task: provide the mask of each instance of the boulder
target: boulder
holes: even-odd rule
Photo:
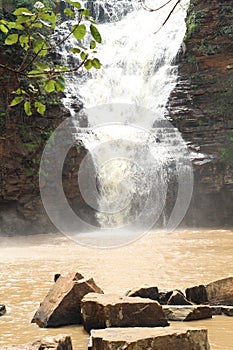
[[[3,316],[6,312],[6,308],[4,304],[0,304],[0,316]]]
[[[188,300],[196,304],[208,304],[208,299],[206,289],[207,288],[203,285],[198,285],[200,286],[196,286],[189,288],[186,289],[185,292],[187,300]]]
[[[115,328],[100,330],[94,330],[91,332],[92,336],[92,350],[143,350],[147,349],[154,350],[159,350],[163,349],[168,350],[209,350],[210,348],[208,341],[207,333],[207,329],[181,328],[177,328],[173,326],[172,327],[164,328],[159,327],[155,328]]]
[[[233,306],[230,306],[226,307],[228,306],[225,306],[221,307],[221,310],[223,314],[229,316],[233,316]]]
[[[147,298],[157,301],[159,300],[159,292],[157,287],[143,287],[139,288],[135,288],[131,290],[126,293],[126,296],[132,297],[136,297]]]
[[[158,302],[149,299],[137,297],[133,298],[125,296],[126,297],[119,297],[118,295],[110,294],[102,294],[90,293],[83,298],[81,302],[81,311],[84,328],[89,332],[92,329],[101,329],[111,327],[144,327],[169,326],[161,306]]]
[[[233,277],[229,277],[229,278],[222,279],[208,284],[206,287],[207,296],[208,300],[211,305],[224,305],[233,306]]]
[[[174,291],[173,291],[170,297],[167,302],[168,305],[192,305],[192,303],[186,299],[184,295],[181,291],[176,290]]]
[[[174,321],[190,321],[203,319],[212,318],[212,311],[210,307],[208,306],[193,306],[195,305],[190,306],[166,305],[163,308],[167,320]]]
[[[188,300],[193,302],[197,304],[223,305],[233,306],[233,277],[230,277],[212,282],[205,286],[201,285],[186,289],[186,296]]]
[[[0,347],[0,350],[72,350],[73,349],[72,344],[72,342],[70,336],[64,335],[59,335],[55,337],[47,337],[42,340],[37,341],[33,342],[35,343],[16,346],[11,346],[2,348],[2,349]]]
[[[140,288],[136,288],[131,290],[126,293],[126,296],[133,297],[150,298],[148,299],[154,300],[158,302],[162,305],[170,304],[175,305],[192,305],[192,303],[185,298],[184,294],[180,291],[176,290],[167,292],[159,292],[158,288],[156,287],[142,287]]]
[[[81,274],[77,273],[69,273],[66,277],[60,276],[47,295],[36,312],[32,320],[32,323],[37,323],[39,327],[54,327],[73,324],[80,324],[81,322],[80,303],[82,298],[87,294],[91,292],[100,293],[104,292],[97,286],[92,278],[88,279],[84,278]]]

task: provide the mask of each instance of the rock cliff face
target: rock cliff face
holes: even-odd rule
[[[204,0],[191,0],[187,20],[187,31],[183,46],[178,58],[180,62],[179,67],[179,78],[176,86],[169,99],[167,116],[180,131],[194,153],[194,169],[195,183],[192,201],[188,212],[184,220],[183,224],[195,226],[233,226],[232,206],[233,200],[233,170],[229,155],[227,163],[223,158],[224,152],[228,152],[229,138],[233,128],[233,27],[232,23],[233,17],[233,11],[231,1],[217,0],[210,1]]]
[[[0,78],[1,84],[6,88],[1,90],[0,99],[0,167],[0,234],[16,234],[39,233],[57,231],[50,221],[44,210],[40,197],[39,184],[39,169],[41,156],[45,145],[53,130],[66,118],[70,116],[69,112],[61,104],[57,103],[49,106],[44,117],[35,113],[31,117],[27,117],[24,113],[23,108],[17,107],[8,109],[7,103],[10,99],[10,93],[15,87],[15,78],[0,71]],[[63,168],[63,189],[67,199],[73,209],[83,219],[88,218],[89,223],[96,224],[95,215],[93,211],[84,201],[79,190],[78,179],[78,173],[81,162],[87,153],[87,151],[81,142],[77,142],[70,150],[67,155]],[[54,207],[58,204],[54,202]]]

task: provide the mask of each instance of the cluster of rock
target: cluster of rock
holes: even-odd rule
[[[180,324],[179,328],[169,325],[169,321],[189,321],[210,318],[214,315],[223,313],[229,316],[233,316],[233,278],[231,277],[216,281],[206,285],[195,286],[186,289],[185,294],[178,290],[167,292],[161,292],[154,285],[130,290],[123,297],[116,294],[105,294],[92,278],[85,278],[81,273],[71,273],[64,277],[59,275],[55,275],[55,283],[37,310],[31,321],[41,327],[55,327],[74,324],[82,324],[85,330],[91,334],[91,343],[88,349],[97,350],[117,349],[140,350],[148,348],[155,350],[163,348],[175,350],[208,350],[209,346],[206,329],[194,329]],[[56,342],[47,349],[72,350],[72,342],[63,336],[64,347],[57,347]],[[44,349],[43,345],[38,347],[38,342],[21,348],[11,348],[14,349]]]
[[[123,297],[116,294],[105,294],[97,285],[92,278],[86,279],[79,273],[72,273],[65,277],[56,275],[56,282],[31,320],[41,327],[54,327],[71,324],[83,324],[85,330],[91,333],[92,343],[89,348],[93,350],[118,349],[144,349],[149,347],[154,350],[164,348],[168,349],[200,350],[209,349],[206,329],[193,329],[182,326],[176,327],[169,327],[169,321],[189,321],[210,318],[214,315],[222,313],[233,316],[233,278],[228,278],[208,284],[187,288],[184,295],[180,290],[162,292],[155,286],[144,287],[130,290]]]

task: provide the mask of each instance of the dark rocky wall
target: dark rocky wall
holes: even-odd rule
[[[233,23],[233,12],[232,1],[216,0],[191,0],[187,20],[187,31],[182,50],[180,54],[179,77],[177,85],[169,99],[167,116],[180,131],[194,153],[194,170],[195,182],[192,202],[183,224],[190,226],[233,226],[233,172],[232,163],[229,156],[227,162],[222,158],[229,144],[229,136],[233,129]]]
[[[0,235],[7,234],[21,234],[51,232],[57,230],[51,223],[45,212],[40,198],[39,183],[39,169],[41,156],[45,145],[52,132],[66,118],[70,116],[69,112],[58,102],[50,105],[43,117],[36,113],[29,117],[26,116],[22,107],[7,108],[7,104],[11,99],[11,91],[15,89],[16,84],[15,77],[0,70],[0,79],[1,85],[5,87],[0,93]],[[72,207],[84,220],[88,218],[89,223],[96,224],[95,213],[84,201],[79,190],[78,179],[78,174],[80,163],[87,153],[87,151],[81,142],[76,142],[67,155],[63,168],[63,188],[67,199]],[[62,212],[63,203],[59,203]],[[56,162],[55,156],[52,161]],[[4,61],[3,56],[0,61]],[[55,208],[58,203],[54,203]],[[78,229],[83,230],[80,226]]]

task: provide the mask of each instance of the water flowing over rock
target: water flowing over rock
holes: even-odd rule
[[[81,324],[80,304],[83,297],[87,294],[91,292],[100,293],[104,292],[97,286],[92,278],[88,279],[83,277],[80,273],[71,273],[64,277],[59,277],[59,278],[49,292],[41,304],[39,308],[32,319],[32,323],[37,323],[39,327],[54,327],[73,324]]]
[[[154,350],[159,350],[163,349],[170,350],[209,350],[210,348],[207,335],[207,330],[203,329],[169,327],[164,329],[159,327],[157,328],[118,328],[99,330],[94,330],[91,332],[92,336],[92,350],[143,350],[147,349]]]
[[[152,300],[138,297],[133,298],[127,297],[119,297],[118,295],[110,294],[100,294],[90,293],[83,298],[81,302],[81,307],[82,319],[84,327],[88,332],[92,329],[101,329],[111,327],[146,327],[167,326],[169,325],[165,318],[162,308],[157,302]]]
[[[81,139],[85,146],[92,153],[97,172],[96,191],[99,205],[96,217],[102,229],[127,227],[129,234],[133,232],[140,226],[143,232],[148,228],[166,226],[169,220],[169,216],[174,208],[178,191],[178,176],[185,176],[192,167],[187,161],[190,157],[180,134],[164,117],[165,106],[170,93],[175,86],[177,75],[177,67],[173,62],[182,41],[185,31],[185,24],[184,20],[188,1],[184,1],[183,6],[178,9],[171,18],[171,25],[163,28],[154,40],[155,23],[159,24],[169,9],[161,9],[161,14],[149,13],[142,8],[140,1],[134,1],[126,0],[117,2],[96,0],[87,4],[94,13],[105,11],[106,22],[100,24],[99,29],[103,37],[103,45],[98,48],[98,57],[102,63],[101,71],[90,70],[87,77],[80,80],[79,76],[70,78],[63,102],[69,108],[77,126],[77,132],[76,137]],[[79,94],[84,106],[89,128],[95,131],[88,134],[80,125],[84,110],[78,113],[72,108],[73,97],[77,95],[77,86]],[[97,106],[101,106],[109,104],[111,110],[112,104],[124,105],[124,114],[120,106],[114,114],[106,108],[105,113],[99,111]],[[126,133],[120,130],[129,126],[134,126],[134,131],[138,136],[139,128],[148,129],[137,138],[131,134],[132,129]],[[64,60],[68,59],[65,45],[60,53]],[[147,109],[152,112],[150,116],[145,110],[138,113],[134,113],[139,107]],[[109,155],[109,161],[102,162],[104,155]],[[114,143],[113,155],[109,146],[110,142]],[[128,106],[136,108],[127,114]],[[126,144],[125,140],[132,140],[132,145]],[[123,233],[119,229],[114,237]],[[186,182],[191,185],[192,181],[190,177]],[[101,146],[101,152],[97,153],[97,148]],[[105,129],[100,127],[104,124],[108,124]],[[110,7],[112,15],[108,16]],[[146,200],[151,205],[145,205]],[[98,19],[103,15],[96,15]],[[149,155],[154,155],[152,160]],[[144,208],[145,212],[140,216]]]
[[[190,288],[186,288],[186,293],[187,299],[197,304],[208,303],[211,305],[233,305],[233,277],[230,277],[212,282],[205,286],[203,285],[197,286]]]
[[[212,318],[212,311],[210,307],[206,306],[189,306],[171,305],[163,306],[163,309],[167,319],[170,321],[191,321],[203,319]]]
[[[55,337],[47,337],[41,340],[36,341],[31,344],[28,344],[16,346],[3,347],[5,348],[0,350],[71,350],[73,349],[72,344],[71,338],[69,336],[65,335],[59,335]]]

